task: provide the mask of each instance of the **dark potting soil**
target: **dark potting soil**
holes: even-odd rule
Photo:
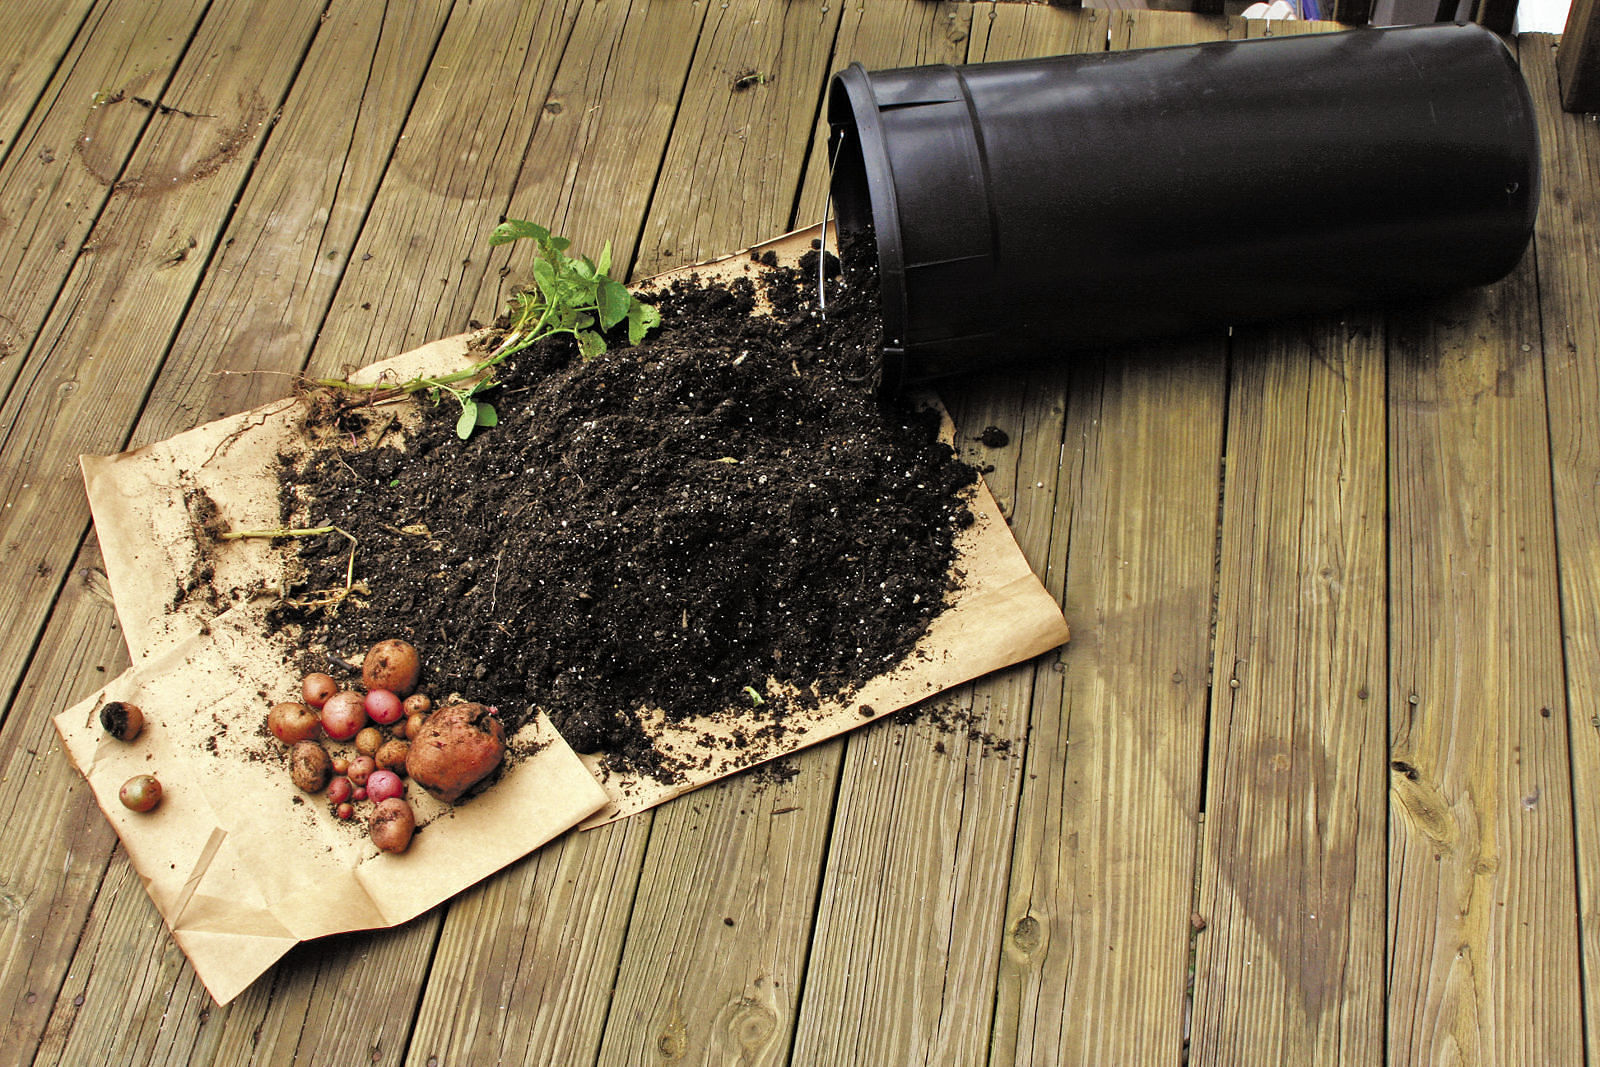
[[[816,251],[797,270],[766,263],[753,282],[681,283],[653,296],[664,324],[638,348],[617,348],[586,363],[561,339],[514,356],[498,371],[498,425],[460,441],[453,401],[427,406],[401,449],[392,432],[374,447],[347,447],[360,433],[284,464],[285,522],[337,526],[354,537],[358,594],[329,609],[281,608],[278,622],[303,626],[302,646],[354,653],[383,638],[403,636],[422,651],[425,689],[497,705],[512,730],[538,706],[577,751],[602,753],[611,765],[670,779],[676,772],[640,728],[639,708],[656,707],[674,722],[732,709],[754,732],[775,729],[820,699],[840,698],[907,656],[953,590],[954,537],[972,519],[965,502],[976,473],[938,439],[938,414],[877,393],[880,340],[876,279],[866,270],[842,271],[830,255],[825,317],[816,308]],[[332,534],[293,542],[307,568],[303,589],[342,588],[351,542]],[[350,428],[388,418],[375,409],[342,414]],[[757,314],[758,286],[772,313]]]

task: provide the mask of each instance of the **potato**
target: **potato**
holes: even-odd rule
[[[120,802],[130,810],[141,813],[152,811],[160,804],[163,797],[163,789],[160,783],[153,775],[143,774],[131,778],[123,784],[119,791]]]
[[[270,707],[267,719],[268,730],[278,739],[291,746],[301,741],[315,739],[323,731],[318,713],[307,705],[299,702],[280,702]]]
[[[326,750],[317,741],[305,740],[295,744],[290,753],[290,773],[293,783],[306,793],[319,793],[328,783],[332,775],[332,762]]]
[[[121,701],[107,702],[99,711],[99,720],[104,730],[113,737],[123,741],[133,741],[143,728],[144,718],[141,709],[136,705]]]
[[[405,852],[415,831],[415,816],[409,804],[401,797],[391,797],[377,803],[369,823],[369,833],[374,844],[382,851],[394,853]]]
[[[355,735],[354,742],[355,749],[360,755],[373,756],[385,741],[382,731],[372,725],[362,729]]]
[[[377,750],[374,757],[377,764],[380,768],[392,770],[401,773],[405,773],[405,765],[409,755],[410,743],[402,739],[395,739],[384,742]]]
[[[411,779],[440,800],[452,804],[492,773],[502,761],[505,750],[504,728],[493,709],[477,703],[459,703],[445,706],[431,715],[411,740],[405,768]]]
[[[420,674],[420,659],[416,648],[403,640],[389,639],[373,645],[363,659],[362,670],[363,685],[368,690],[386,690],[403,698],[415,690]]]

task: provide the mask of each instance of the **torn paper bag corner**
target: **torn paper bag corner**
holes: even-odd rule
[[[260,691],[285,699],[299,678],[288,668],[289,648],[263,633],[262,619],[240,610],[212,621],[209,634],[192,637],[130,670],[54,720],[72,761],[83,772],[167,924],[217,1002],[225,1004],[298,942],[346,931],[393,926],[414,918],[563,833],[608,802],[604,791],[542,716],[512,739],[507,767],[491,789],[453,808],[414,789],[409,791],[420,829],[403,855],[382,854],[369,842],[364,823],[334,819],[325,797],[303,795],[290,783],[285,750],[263,730],[265,702],[238,697]],[[98,709],[110,699],[136,703],[145,714],[146,728],[132,744],[111,739],[99,726]],[[117,793],[128,777],[154,773],[165,789],[161,806],[144,815],[122,808]]]

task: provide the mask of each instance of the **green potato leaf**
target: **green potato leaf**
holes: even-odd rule
[[[513,242],[520,239],[531,238],[542,246],[551,240],[551,234],[549,230],[535,223],[523,220],[509,219],[496,227],[489,238],[489,245],[497,246]]]

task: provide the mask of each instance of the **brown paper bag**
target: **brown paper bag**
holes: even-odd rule
[[[266,626],[265,609],[284,586],[289,550],[261,539],[230,542],[222,554],[204,554],[195,530],[213,505],[229,529],[272,528],[278,524],[276,457],[297,435],[296,400],[286,399],[118,456],[82,458],[83,472],[116,606],[136,665],[127,674],[56,720],[74,760],[87,776],[178,941],[218,1001],[231,998],[299,939],[405,921],[585,819],[588,826],[634,814],[701,785],[839,734],[966,681],[1045,652],[1069,639],[1061,611],[1023,559],[988,488],[978,485],[971,507],[977,521],[958,540],[962,588],[910,657],[843,700],[823,707],[778,743],[755,751],[705,743],[731,729],[725,717],[655,731],[663,749],[693,758],[696,768],[674,784],[600,770],[598,758],[575,756],[541,715],[525,740],[543,745],[539,754],[520,761],[493,788],[455,811],[424,807],[424,827],[411,854],[383,857],[320,812],[297,811],[286,774],[253,756],[242,738],[259,731],[265,705],[226,697],[260,689],[276,700],[290,696],[287,639]],[[439,341],[366,369],[354,377],[404,379],[468,365],[466,335]],[[151,717],[150,737],[130,747],[104,738],[93,719],[105,699],[130,699]],[[127,814],[114,798],[121,781],[144,766],[156,766],[169,789],[169,800],[150,817]],[[818,233],[813,228],[758,247],[793,261]],[[751,269],[749,252],[691,270],[726,275]],[[215,736],[215,722],[226,724],[226,739]]]

